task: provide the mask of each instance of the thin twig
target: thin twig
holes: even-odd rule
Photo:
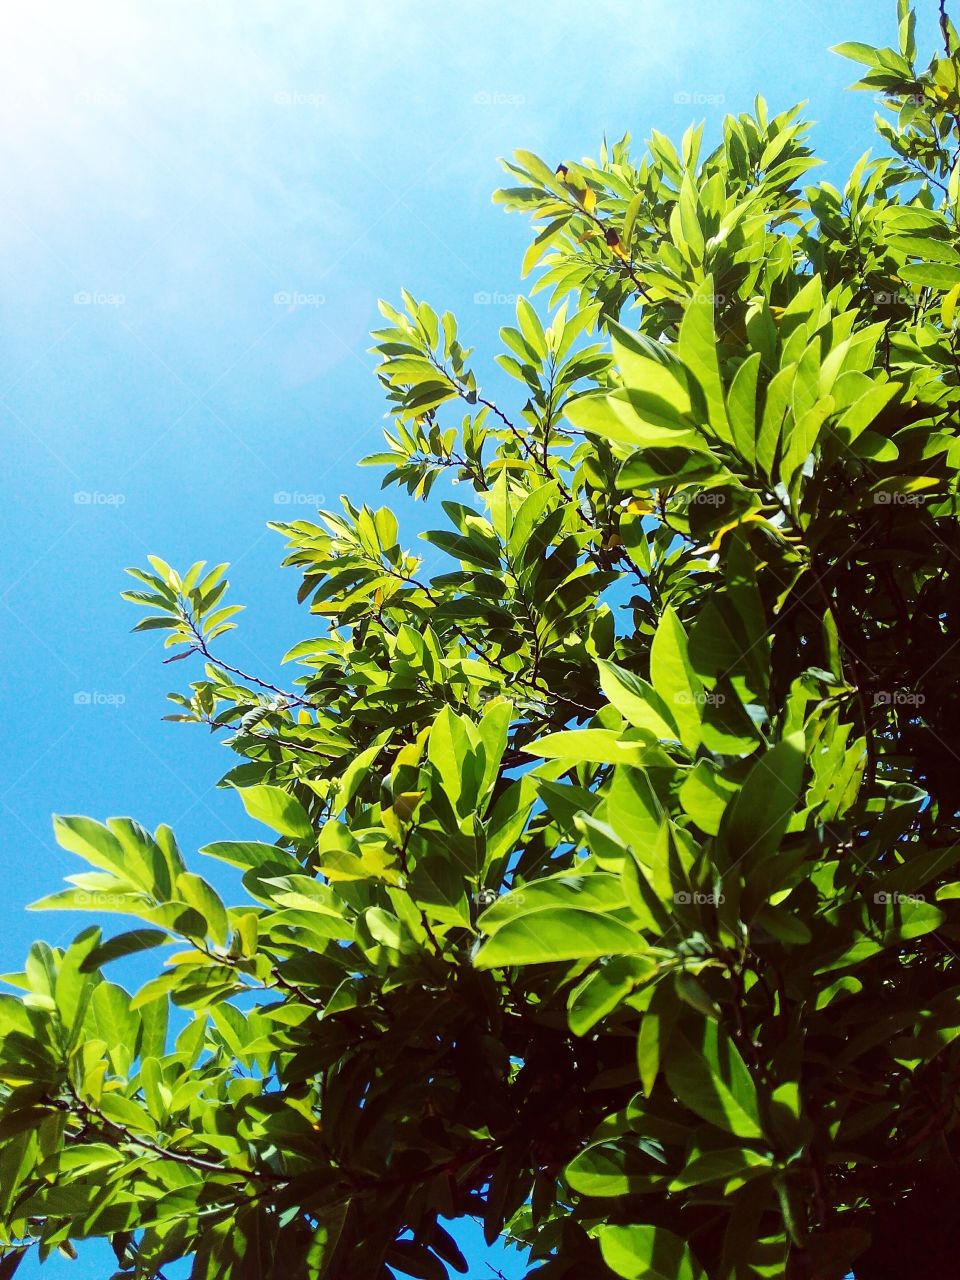
[[[193,651],[199,652],[217,667],[261,688],[265,689],[292,703],[315,710],[316,706],[310,701],[241,670],[214,656],[210,650],[192,615],[186,608],[186,602],[183,602],[185,619],[195,639]],[[169,662],[180,656],[175,654],[175,657],[164,661]]]
[[[191,1153],[172,1148],[165,1148],[147,1138],[136,1135],[123,1125],[112,1120],[97,1108],[87,1103],[71,1088],[76,1108],[84,1118],[110,1130],[122,1140],[160,1157],[192,1168],[200,1172],[233,1175],[247,1181],[260,1181],[277,1186],[289,1184],[289,1178],[262,1170],[248,1170],[214,1161]],[[64,1100],[50,1100],[55,1108],[68,1114],[74,1113],[74,1107]]]

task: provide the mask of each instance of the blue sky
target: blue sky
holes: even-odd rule
[[[895,43],[895,0],[672,0],[556,0],[552,4],[270,0],[150,3],[146,0],[35,0],[4,15],[0,57],[0,428],[7,481],[0,516],[0,680],[4,698],[0,854],[6,868],[0,969],[16,969],[32,939],[65,940],[79,921],[25,914],[23,908],[79,868],[52,843],[50,813],[129,814],[150,825],[170,821],[184,848],[252,833],[236,796],[214,788],[231,761],[205,731],[161,723],[164,692],[188,681],[187,664],[163,669],[157,641],[128,634],[137,614],[119,600],[124,567],[157,552],[173,563],[233,561],[233,598],[250,606],[222,652],[237,665],[276,677],[280,654],[317,626],[295,603],[297,578],[278,569],[282,542],[264,523],[336,504],[339,493],[378,503],[379,474],[353,464],[378,447],[384,407],[366,349],[379,295],[394,300],[402,287],[456,313],[493,390],[497,328],[509,322],[528,225],[491,205],[500,156],[524,146],[552,161],[596,153],[602,133],[642,140],[652,126],[677,137],[692,119],[748,109],[759,90],[778,111],[806,97],[817,147],[839,177],[870,143],[871,98],[844,92],[852,69],[826,50],[841,39]],[[105,1252],[90,1246],[76,1263],[26,1264],[20,1275],[106,1277]],[[470,1245],[477,1278],[490,1274],[483,1249]],[[491,1253],[509,1280],[524,1269]]]

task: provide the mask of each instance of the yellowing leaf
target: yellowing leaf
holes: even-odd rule
[[[764,525],[782,539],[784,534],[757,512],[748,512],[719,528],[709,546],[709,551],[716,551],[720,550],[723,540],[730,532],[738,528],[745,523],[754,522]]]

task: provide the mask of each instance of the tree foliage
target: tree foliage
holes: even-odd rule
[[[467,1265],[441,1221],[469,1214],[531,1251],[537,1276],[680,1280],[948,1274],[959,1182],[956,1095],[960,1076],[958,768],[960,377],[960,39],[943,13],[943,48],[920,70],[909,3],[900,0],[898,49],[840,46],[882,101],[877,127],[889,154],[859,160],[843,189],[820,181],[799,110],[729,117],[711,154],[692,127],[677,147],[656,131],[637,160],[626,139],[581,164],[517,152],[497,200],[536,227],[524,261],[549,320],[522,297],[497,361],[516,384],[516,411],[489,399],[453,319],[406,295],[373,336],[393,420],[383,452],[365,460],[417,499],[457,482],[425,539],[450,565],[431,577],[387,508],[356,507],[280,524],[304,602],[327,628],[285,655],[296,671],[286,690],[232,667],[212,647],[233,624],[223,566],[179,573],[154,556],[127,598],[150,611],[137,630],[164,630],[175,657],[199,656],[204,667],[171,716],[225,734],[241,761],[223,780],[265,832],[262,841],[212,843],[199,852],[241,868],[246,901],[230,906],[184,861],[171,831],[121,819],[57,818],[57,840],[89,866],[39,907],[129,914],[132,931],[106,937],[93,925],[64,950],[37,943],[0,1004],[2,1277],[36,1244],[43,1256],[91,1235],[110,1238],[121,1276],[155,1277],[169,1261],[192,1254],[195,1279],[442,1277]],[[106,975],[124,956],[172,945],[155,977],[132,995]]]

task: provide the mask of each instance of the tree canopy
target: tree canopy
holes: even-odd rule
[[[173,1260],[192,1256],[195,1280],[443,1278],[468,1266],[443,1222],[468,1214],[531,1252],[531,1273],[547,1278],[703,1280],[947,1275],[956,1249],[960,1051],[960,782],[960,433],[960,38],[941,5],[942,44],[925,69],[918,61],[910,2],[899,0],[897,48],[840,45],[879,100],[880,159],[864,154],[842,188],[819,181],[800,109],[729,116],[711,153],[693,126],[677,146],[656,130],[638,155],[626,137],[590,161],[515,153],[499,203],[530,218],[536,231],[522,263],[544,305],[521,298],[497,359],[517,394],[495,403],[451,316],[405,294],[372,337],[392,418],[384,451],[364,460],[419,500],[456,482],[423,538],[450,566],[428,575],[390,509],[357,506],[276,525],[321,633],[294,646],[287,689],[227,663],[216,642],[234,625],[224,566],[176,569],[154,556],[127,594],[178,657],[202,665],[171,717],[222,733],[240,760],[224,779],[265,837],[209,844],[199,853],[241,869],[245,901],[226,905],[164,826],[152,833],[132,819],[55,818],[56,840],[88,865],[37,907],[129,914],[129,932],[87,928],[65,949],[36,943],[0,1004],[0,1277],[11,1277],[29,1248],[73,1254],[76,1240],[108,1237],[120,1277],[155,1278]],[[107,975],[123,957],[167,947],[154,978],[132,994]]]

